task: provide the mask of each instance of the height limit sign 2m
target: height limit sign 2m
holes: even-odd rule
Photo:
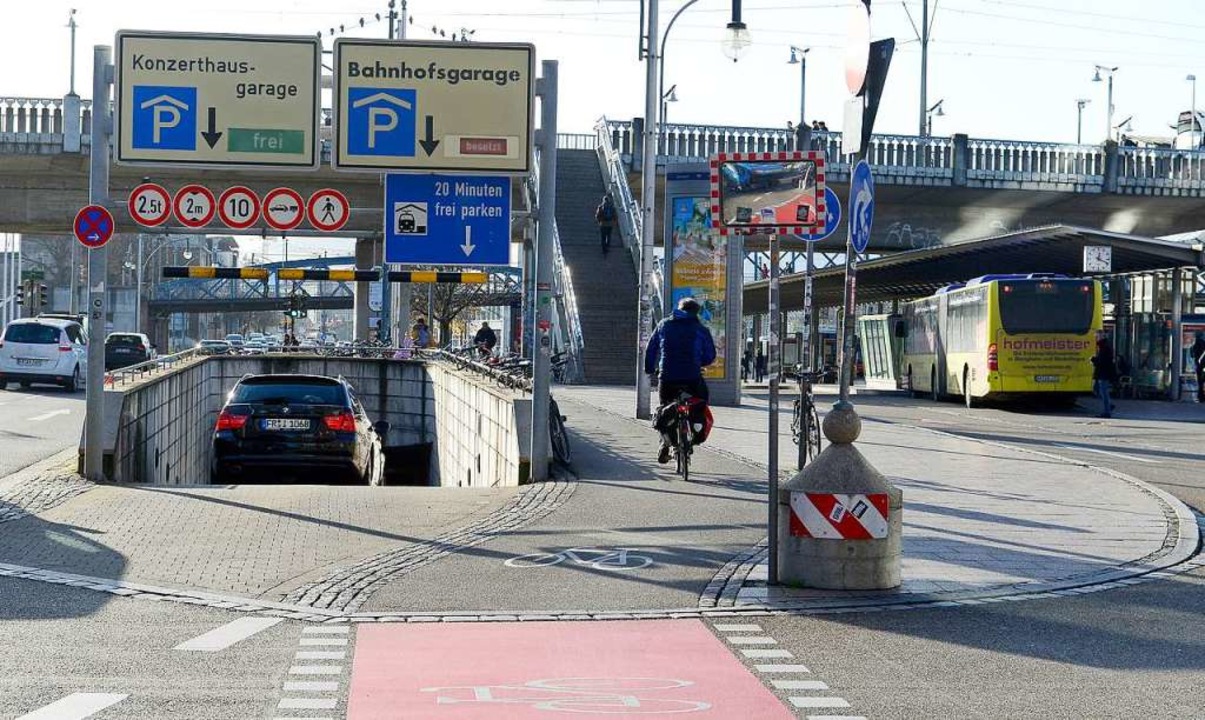
[[[338,38],[334,50],[334,151],[331,163],[338,169],[367,170],[407,170],[526,174],[531,167],[535,73],[535,47],[524,44],[464,44],[407,42],[403,44],[362,39]]]

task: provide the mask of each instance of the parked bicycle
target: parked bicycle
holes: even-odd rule
[[[567,433],[564,422],[568,418],[560,413],[559,407],[554,398],[549,395],[549,432],[554,459],[563,466],[569,466],[571,462],[571,450]]]
[[[799,447],[797,469],[801,469],[821,453],[820,425],[815,405],[813,386],[817,376],[811,371],[797,367],[796,375],[800,394],[794,402],[791,426],[792,441]]]

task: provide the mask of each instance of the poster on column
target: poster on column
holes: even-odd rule
[[[677,197],[672,200],[672,276],[670,280],[672,306],[676,307],[678,301],[685,297],[693,297],[701,303],[700,319],[711,333],[715,343],[717,355],[715,363],[704,369],[704,378],[725,378],[727,295],[728,239],[712,229],[710,214],[711,199],[704,197]]]

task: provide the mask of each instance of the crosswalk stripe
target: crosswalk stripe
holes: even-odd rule
[[[785,690],[815,690],[819,691],[828,690],[829,686],[825,682],[813,680],[772,680],[771,683],[775,688]]]
[[[810,673],[810,671],[805,665],[799,664],[758,664],[754,666],[758,672],[767,673]]]
[[[754,659],[785,658],[793,658],[793,653],[783,649],[774,649],[754,648],[752,649],[741,649],[741,653],[746,657]]]
[[[758,645],[776,645],[777,641],[771,637],[751,636],[735,636],[726,638],[727,641],[733,644]]]
[[[300,639],[300,646],[345,646],[349,643],[347,638],[303,638]]]
[[[850,704],[842,698],[836,697],[789,697],[788,700],[797,708],[841,708],[850,707]]]
[[[278,708],[283,709],[301,709],[324,710],[334,709],[337,704],[337,699],[313,698],[284,698],[279,701]]]
[[[717,631],[726,632],[761,632],[761,628],[760,625],[754,624],[716,624],[714,626]]]
[[[349,634],[349,627],[339,625],[329,626],[325,626],[306,627],[302,630],[303,634],[309,635],[320,634]]]
[[[300,660],[342,660],[346,658],[346,651],[298,651],[295,655],[295,659]]]
[[[227,648],[283,621],[283,618],[244,617],[235,620],[192,639],[175,646],[174,650],[208,652],[217,652]]]
[[[283,689],[287,692],[334,692],[338,690],[339,684],[337,681],[286,681]]]
[[[21,716],[16,720],[82,720],[91,716],[126,699],[129,694],[105,693],[74,693],[39,709]]]
[[[295,675],[337,675],[342,673],[342,666],[332,665],[300,665],[290,667],[289,673]]]

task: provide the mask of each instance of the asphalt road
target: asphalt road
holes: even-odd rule
[[[1205,718],[1205,697],[1200,690],[1205,671],[1205,573],[1199,571],[1179,578],[1079,596],[965,607],[807,617],[750,618],[783,649],[811,671],[806,677],[826,684],[829,690],[790,694],[840,697],[851,706],[832,713],[884,720],[914,720],[918,718],[1003,719],[1043,718],[1144,719]]]
[[[70,718],[152,720],[242,720],[287,714],[274,712],[302,632],[299,624],[285,620],[219,652],[174,650],[177,645],[218,628],[242,616],[218,610],[175,603],[121,598],[89,590],[0,577],[0,598],[3,606],[4,652],[0,654],[0,718],[18,718],[77,694],[126,696],[92,715],[64,713],[53,717]]]
[[[82,431],[85,408],[85,393],[69,394],[59,389],[37,386],[27,390],[17,389],[17,385],[10,385],[11,390],[0,392],[0,477],[4,477],[79,443]]]

